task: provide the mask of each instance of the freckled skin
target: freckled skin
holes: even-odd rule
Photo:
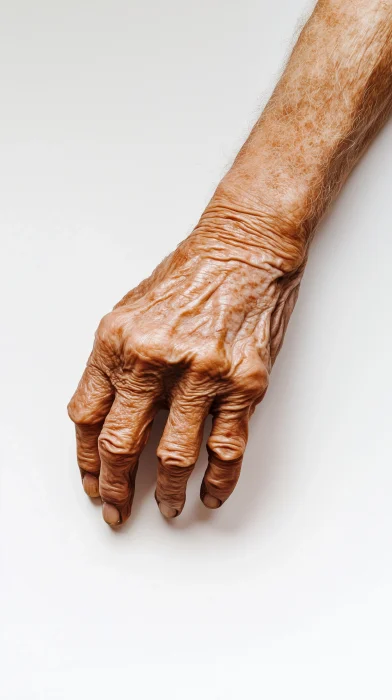
[[[207,444],[208,464],[201,486],[201,497],[207,508],[219,508],[231,494],[239,478],[251,414],[266,392],[269,376],[296,301],[312,235],[318,221],[360,155],[389,114],[392,102],[392,2],[377,0],[320,0],[299,40],[283,76],[265,110],[228,174],[222,181],[192,234],[156,268],[152,275],[124,297],[100,323],[88,363],[68,411],[76,427],[77,455],[86,495],[103,499],[103,519],[115,529],[130,516],[139,457],[148,439],[154,417],[160,408],[169,408],[169,416],[158,449],[156,499],[162,515],[168,518],[177,517],[184,507],[187,481],[198,457],[206,415],[213,414],[213,427]]]

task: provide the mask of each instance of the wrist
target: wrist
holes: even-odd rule
[[[302,267],[307,255],[308,243],[308,236],[305,228],[294,214],[293,209],[289,211],[283,206],[270,205],[268,196],[264,202],[261,197],[255,196],[244,188],[231,186],[222,181],[202,215],[193,233],[202,237],[206,247],[216,244],[229,246],[233,251],[240,250],[242,256],[263,260],[265,265],[276,269],[282,274],[290,274]]]

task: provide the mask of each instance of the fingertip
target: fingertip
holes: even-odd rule
[[[166,518],[171,519],[178,515],[178,511],[174,508],[168,504],[162,501],[158,503],[161,514]]]
[[[222,505],[222,501],[208,493],[206,493],[202,498],[202,500],[204,504],[207,508],[213,509],[217,509],[218,508]]]
[[[105,502],[103,503],[102,514],[104,519],[106,523],[112,526],[120,524],[121,520],[120,514],[117,508],[113,505]]]
[[[98,477],[88,473],[83,476],[83,487],[86,494],[91,498],[98,498],[100,494],[99,493],[99,482]]]

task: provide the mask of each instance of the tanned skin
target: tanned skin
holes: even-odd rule
[[[76,392],[69,405],[69,415],[76,425],[77,455],[85,492],[91,497],[102,496],[104,520],[114,527],[126,521],[131,511],[139,456],[147,441],[154,416],[162,407],[170,411],[158,449],[157,502],[164,517],[176,517],[184,507],[187,481],[198,457],[206,415],[213,414],[213,427],[208,442],[208,465],[201,487],[201,499],[208,508],[217,508],[225,502],[237,484],[247,440],[249,419],[266,392],[270,373],[296,301],[312,235],[321,217],[360,156],[389,115],[392,105],[392,0],[320,0],[300,36],[283,75],[265,109],[228,173],[223,179],[192,233],[158,266],[151,276],[130,292],[101,321],[90,358]]]

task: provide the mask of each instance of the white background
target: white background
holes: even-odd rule
[[[166,523],[154,503],[155,451],[165,416],[159,418],[140,467],[133,517],[120,533],[114,533],[82,491],[75,459],[73,428],[66,415],[66,406],[84,367],[98,321],[126,291],[136,285],[190,231],[268,97],[309,6],[302,0],[193,0],[71,0],[1,1],[0,44],[1,404],[1,655],[0,696],[6,700],[65,700],[123,698],[180,700],[259,698],[270,700],[303,699],[391,698],[392,686],[390,667],[392,608],[391,333],[391,236],[392,124],[386,126],[353,175],[317,234],[298,301],[265,401],[254,417],[243,472],[235,494],[219,512],[208,512],[197,499],[205,464],[204,453],[190,483],[186,508],[179,520]]]

